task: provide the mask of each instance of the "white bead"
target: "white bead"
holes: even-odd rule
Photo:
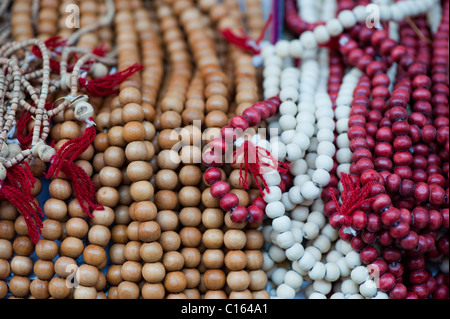
[[[365,297],[367,298],[371,298],[375,296],[377,292],[377,288],[376,283],[372,280],[368,280],[366,281],[360,285],[359,290],[360,294]]]
[[[304,248],[300,243],[296,242],[291,247],[286,250],[286,258],[291,261],[296,261],[300,259],[303,256],[304,252]]]
[[[285,216],[276,217],[278,218],[273,219],[272,224],[274,230],[280,233],[282,233],[288,231],[291,227],[291,220],[288,216],[284,215]]]
[[[286,145],[291,143],[293,139],[294,135],[295,137],[296,131],[294,130],[290,130],[286,131],[283,131],[280,137],[281,141],[282,142]]]
[[[276,96],[280,93],[280,89],[277,87],[271,87],[264,90],[264,97],[266,100],[271,98],[272,97]]]
[[[276,53],[276,54],[282,58],[286,58],[289,57],[290,53],[290,45],[289,41],[285,40],[281,40],[277,42],[275,47]]]
[[[311,222],[316,224],[319,228],[320,229],[325,226],[325,225],[327,222],[325,215],[320,211],[312,211],[309,215],[307,219],[307,222]]]
[[[304,250],[310,252],[314,257],[316,261],[321,261],[322,257],[322,254],[319,249],[311,245],[307,246]]]
[[[343,257],[343,255],[339,252],[336,250],[331,250],[326,256],[326,262],[335,263]],[[344,261],[345,263],[345,260]]]
[[[318,300],[327,299],[327,297],[323,294],[318,292],[314,292],[312,293],[311,293],[308,299],[314,300]]]
[[[316,103],[318,107],[316,110],[315,115],[319,119],[324,117],[331,118],[331,119],[334,118],[334,111],[333,111],[331,101],[328,99],[317,99],[316,97]],[[324,106],[325,104],[331,103],[331,106]],[[320,104],[321,104],[323,105],[319,105]]]
[[[287,211],[290,211],[294,209],[296,204],[292,203],[289,199],[288,193],[283,193],[281,201],[285,207]]]
[[[271,269],[272,269],[275,264],[271,257],[270,257],[269,253],[265,252],[263,252],[263,261],[262,270],[266,271],[266,272]]]
[[[276,241],[279,247],[283,249],[287,249],[291,247],[295,244],[295,239],[293,234],[291,231],[287,231],[285,232],[280,234],[276,236]]]
[[[306,207],[298,206],[291,212],[291,216],[294,220],[303,222],[306,221],[309,214],[309,209]]]
[[[265,211],[268,217],[272,219],[274,219],[283,216],[285,213],[285,206],[279,201],[275,201],[267,204]]]
[[[282,131],[278,120],[276,120],[274,121],[269,123],[268,128],[270,136],[279,135],[281,131]]]
[[[297,125],[296,130],[297,133],[302,133],[304,134],[311,139],[315,132],[315,127],[312,123],[306,122],[301,122],[301,125]]]
[[[346,163],[350,163],[352,160],[352,154],[353,154],[349,148],[341,148],[337,151],[336,156],[336,160],[339,164]]]
[[[310,222],[306,222],[303,227],[302,230],[302,231],[304,234],[304,238],[308,239],[309,240],[315,239],[318,235],[320,231],[320,230],[317,224]]]
[[[319,249],[322,254],[323,254],[329,251],[331,247],[331,243],[329,239],[325,236],[324,235],[320,235],[314,240],[313,244],[315,247]]]
[[[302,202],[303,198],[300,192],[301,188],[300,186],[294,186],[290,188],[288,192],[289,200],[294,204],[298,204]]]
[[[305,199],[309,200],[313,200],[319,197],[320,195],[320,189],[311,181],[306,181],[301,187],[301,194]]]
[[[335,244],[335,248],[344,255],[346,255],[351,252],[354,251],[349,242],[339,239]]]
[[[283,64],[283,59],[282,59],[276,55],[271,55],[266,58],[264,58],[264,62],[266,66],[265,69],[271,67],[275,67],[279,69],[280,71],[280,73],[277,75],[281,74],[281,68],[282,70]]]
[[[287,273],[287,270],[283,268],[279,267],[281,268],[277,268],[272,272],[271,276],[271,280],[276,286],[281,285],[284,281],[285,274]]]
[[[297,113],[297,106],[294,102],[290,101],[284,101],[286,102],[282,102],[279,109],[281,115],[290,115],[295,116]]]
[[[291,287],[283,283],[283,284],[277,287],[276,291],[277,297],[281,298],[282,299],[294,299],[295,297],[296,291]]]
[[[340,259],[336,261],[336,263],[338,266],[340,270],[341,275],[342,277],[346,277],[350,275],[351,269],[349,268],[348,267],[345,260],[345,257],[341,257]]]
[[[335,127],[335,123],[333,119],[328,117],[323,117],[317,120],[317,127],[319,130],[322,129],[326,129],[333,130],[334,132]]]
[[[289,286],[296,290],[297,290],[302,286],[303,282],[303,277],[299,274],[296,272],[292,270],[288,270],[290,271],[287,271],[284,277],[284,282]]]
[[[314,257],[310,252],[306,251],[305,251],[303,255],[298,261],[298,265],[301,269],[305,270],[309,270],[312,269],[316,262],[316,261]]]
[[[323,212],[323,211],[325,204],[321,198],[319,198],[315,200],[313,206],[312,204],[311,208],[313,211]]]
[[[308,166],[307,162],[303,159],[300,159],[290,163],[290,172],[295,176],[299,175],[304,174],[307,172]]]
[[[360,5],[357,6],[352,9],[354,10],[352,10],[355,15],[358,22],[363,22],[366,20],[367,14],[366,10],[366,6]]]
[[[338,18],[339,20],[342,24],[344,28],[350,28],[354,26],[357,22],[355,14],[352,11],[348,10],[343,10],[338,14]]]
[[[324,227],[323,229],[322,227],[321,233],[327,237],[328,238],[333,242],[337,239],[339,235],[338,230],[334,229],[330,224],[326,224]]]
[[[294,184],[294,186],[301,186],[307,181],[312,181],[311,176],[310,176],[306,174],[300,174],[295,177],[293,182]],[[309,170],[308,168],[307,170]]]
[[[264,178],[268,186],[276,186],[280,185],[281,181],[281,177],[278,171],[272,170],[274,171],[264,174],[263,173],[263,178]]]
[[[347,119],[350,117],[350,113],[351,109],[350,107],[346,105],[341,105],[343,106],[337,106],[335,110],[335,117],[337,120],[342,119]]]
[[[280,86],[282,90],[283,89],[289,87],[295,88],[297,89],[299,85],[299,81],[296,77],[292,76],[283,76],[282,74]]]
[[[300,101],[300,102],[298,105],[298,112],[308,112],[313,114],[314,113],[316,108],[314,103],[307,101]]]
[[[274,76],[279,77],[281,74],[281,68],[278,66],[274,64],[269,64],[268,66],[264,68],[263,73],[264,77]]]
[[[332,262],[327,262],[325,265],[326,271],[325,280],[330,281],[328,282],[333,282],[337,281],[340,277],[340,270],[337,264]]]
[[[264,238],[265,242],[269,242],[270,240],[270,236],[273,231],[273,227],[271,225],[268,225],[264,226],[262,230],[262,234]]]
[[[310,138],[306,135],[303,133],[296,133],[293,138],[292,143],[294,143],[296,144],[304,151],[308,149],[310,145]]]
[[[315,38],[314,33],[311,31],[304,31],[300,36],[300,41],[302,45],[306,50],[310,50],[318,48],[317,47],[317,42]]]
[[[332,284],[329,282],[325,280],[318,280],[313,283],[313,285],[315,290],[325,295],[329,293],[330,292],[332,288]]]
[[[325,277],[326,269],[324,264],[320,262],[317,262],[314,266],[309,272],[308,274],[311,279],[314,280],[320,280],[324,278]]]
[[[386,4],[382,4],[379,6],[380,10],[380,19],[383,21],[387,21],[391,19],[391,14],[389,5]]]
[[[327,43],[330,39],[330,35],[327,28],[325,26],[321,25],[320,25],[316,27],[313,32],[317,42],[320,44],[322,44]]]
[[[299,93],[297,89],[295,88],[290,87],[286,87],[280,91],[280,96],[279,96],[281,101],[292,101],[296,102],[298,99]]]
[[[284,160],[286,156],[286,145],[280,141],[276,141],[278,142],[271,142],[272,154],[277,160],[284,161]]]
[[[296,143],[291,143],[286,145],[286,151],[287,155],[286,156],[286,160],[290,161],[290,162],[298,160],[302,158],[302,150],[299,145],[295,144]]]
[[[324,187],[328,185],[330,181],[331,177],[327,170],[322,169],[318,169],[313,173],[312,180],[313,182],[317,183],[320,187]]]
[[[328,31],[331,36],[337,36],[343,33],[344,29],[343,25],[342,24],[339,19],[333,18],[335,19],[328,20],[326,24],[326,27]]]
[[[330,299],[345,299],[345,297],[343,293],[339,292],[336,292],[338,293],[333,293],[335,294],[331,295]]]
[[[347,134],[339,134],[336,140],[336,145],[337,143],[338,148],[348,148],[350,146],[350,142]]]
[[[337,176],[341,176],[341,173],[344,173],[349,174],[350,172],[350,163],[342,163],[340,164],[339,164],[336,170],[336,172]]]
[[[331,171],[334,165],[334,163],[333,158],[327,155],[318,155],[315,161],[315,165],[316,169],[323,169],[329,172],[330,171]]]
[[[350,251],[345,257],[347,266],[351,269],[353,269],[361,265],[360,255],[358,252],[354,251]]]
[[[350,295],[347,299],[353,299],[351,300],[356,299],[364,299],[363,296],[357,293],[355,294]]]
[[[265,78],[263,82],[263,88],[266,89],[274,87],[276,87],[278,88],[280,84],[280,80],[278,76],[269,76]]]
[[[295,39],[295,40],[290,41],[290,55],[294,58],[301,58],[303,51],[303,46],[300,40]]]
[[[272,245],[269,249],[269,255],[271,259],[275,262],[282,262],[284,259],[285,261],[285,251],[282,249],[274,245]]]
[[[369,271],[368,273],[367,267],[363,266],[358,266],[352,270],[351,273],[351,278],[355,283],[360,284],[361,284],[367,280],[369,276]]]
[[[275,53],[276,55],[275,48],[272,44],[267,44],[269,45],[264,46],[261,51],[261,56],[265,59],[274,55]]]
[[[348,119],[341,119],[336,121],[336,130],[338,133],[339,134],[344,133],[348,131]]]
[[[323,129],[319,129],[317,134],[317,138],[319,142],[326,141],[333,142],[335,138],[333,131],[333,130],[326,128],[321,128]]]
[[[317,149],[317,154],[320,155],[327,155],[331,157],[333,157],[334,156],[336,152],[336,148],[332,142],[324,141],[322,142],[320,142]]]
[[[269,186],[267,190],[266,188],[263,192],[263,199],[268,203],[279,201],[281,200],[281,197],[282,193],[279,187],[275,186]]]
[[[389,299],[389,297],[386,293],[379,291],[377,291],[376,295],[371,299]]]
[[[341,285],[341,290],[345,295],[349,294],[350,295],[359,293],[358,292],[358,285],[350,279],[347,279],[343,281]]]

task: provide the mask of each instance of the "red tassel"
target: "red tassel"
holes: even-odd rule
[[[94,48],[92,51],[93,54],[98,56],[100,57],[104,57],[108,51],[107,47],[106,47],[103,42],[100,46]]]
[[[257,182],[257,178],[261,179],[263,185],[267,192],[270,192],[267,184],[263,176],[263,167],[267,167],[285,174],[289,171],[289,165],[286,164],[275,159],[270,152],[265,149],[255,145],[249,141],[245,141],[241,148],[234,152],[234,165],[236,162],[238,157],[242,154],[244,155],[244,161],[240,163],[240,185],[243,185],[244,189],[248,189],[249,187],[247,177],[249,170]],[[259,183],[257,183],[260,192],[263,196],[263,189]],[[243,173],[245,170],[245,176]]]
[[[95,79],[88,81],[84,78],[79,78],[80,87],[85,88],[88,94],[92,96],[103,96],[116,94],[120,91],[115,88],[127,78],[137,72],[143,70],[143,66],[136,63],[128,68],[116,73],[108,75],[102,78]]]
[[[76,196],[83,210],[91,217],[90,209],[95,210],[100,210],[104,208],[95,202],[95,196],[96,192],[92,181],[86,174],[83,169],[73,163],[91,144],[95,138],[96,134],[96,130],[93,124],[93,117],[88,120],[91,125],[86,128],[84,133],[82,136],[72,139],[65,143],[51,159],[51,165],[45,177],[48,178],[57,177],[61,171],[70,179]]]
[[[229,43],[233,44],[242,49],[250,52],[255,55],[260,55],[261,49],[259,45],[272,21],[273,16],[271,13],[260,35],[256,41],[250,38],[245,32],[241,30],[241,35],[234,34],[230,29],[220,30],[223,36]]]
[[[40,238],[41,231],[43,226],[42,222],[43,214],[40,206],[36,204],[34,196],[31,195],[31,190],[34,186],[36,180],[31,173],[28,163],[24,162],[13,166],[7,170],[7,177],[0,186],[0,200],[7,200],[13,204],[19,212],[24,218],[26,222],[29,236],[33,243],[37,243]]]
[[[20,115],[16,122],[17,136],[18,141],[23,145],[28,145],[32,140],[32,136],[33,132],[30,130],[31,131],[25,136],[24,132],[28,124],[32,117],[30,113],[28,111],[24,110]]]
[[[340,223],[346,227],[351,227],[352,218],[351,216],[352,212],[356,210],[366,203],[371,203],[375,198],[368,198],[374,181],[370,180],[361,190],[359,183],[356,185],[352,182],[347,174],[341,172],[341,180],[343,188],[343,192],[341,194],[342,206],[338,201],[333,191],[330,188],[330,194],[337,208],[337,211],[343,218]]]

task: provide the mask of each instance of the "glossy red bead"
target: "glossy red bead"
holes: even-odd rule
[[[228,193],[220,199],[220,206],[225,212],[230,211],[230,210],[238,205],[239,201],[238,196],[233,193]]]
[[[231,221],[238,224],[244,223],[247,219],[248,215],[248,211],[245,207],[241,206],[237,206],[234,210],[231,211],[230,216]]]

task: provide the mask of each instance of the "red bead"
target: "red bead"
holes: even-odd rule
[[[371,231],[372,232],[378,232],[382,227],[381,219],[379,215],[371,213],[372,214],[368,214],[367,221],[367,230]]]
[[[377,196],[376,196],[373,201],[371,207],[372,205],[372,208],[375,213],[379,213],[384,211],[391,207],[392,205],[391,197],[385,194],[381,194]]]
[[[384,259],[387,263],[391,263],[398,262],[401,260],[401,252],[399,249],[393,248],[387,248],[383,251],[382,255]]]
[[[434,206],[439,206],[445,203],[445,192],[443,188],[435,184],[431,184],[433,185],[430,185],[430,204]]]
[[[425,299],[427,298],[429,294],[428,288],[425,284],[422,284],[418,285],[414,285],[411,287],[411,291],[415,294],[416,294],[419,299]]]
[[[428,212],[425,208],[421,207],[417,207],[412,210],[413,217],[413,224],[412,224],[415,228],[422,229],[426,227],[428,225],[429,221],[429,216]]]
[[[436,289],[433,294],[433,298],[436,299],[449,299],[449,290],[448,286],[442,285],[438,285],[436,288]]]
[[[393,147],[398,151],[407,151],[412,147],[412,143],[411,139],[407,136],[398,136],[394,139],[393,143]]]
[[[216,198],[221,198],[230,192],[230,187],[227,182],[223,181],[218,181],[212,185],[210,191],[212,196]]]
[[[361,184],[364,185],[365,185],[370,181],[381,183],[385,182],[384,181],[381,175],[377,172],[373,170],[366,170],[360,177]]]
[[[419,241],[419,236],[414,231],[410,231],[407,236],[400,240],[400,244],[403,249],[408,250],[414,249],[418,245]]]
[[[269,117],[275,115],[277,113],[279,104],[277,105],[274,101],[269,99],[270,100],[265,101],[266,107],[268,107],[269,111]]]
[[[353,139],[358,137],[361,138],[366,138],[367,135],[366,130],[364,127],[358,126],[351,126],[353,127],[349,127],[349,129],[347,133],[349,140],[353,140]]]
[[[414,191],[415,185],[413,181],[408,179],[403,179],[405,180],[402,180],[399,191],[399,193],[402,197],[407,198],[412,197],[414,193]]]
[[[390,234],[388,230],[382,230],[379,237],[379,243],[383,246],[390,246],[393,242],[394,240]]]
[[[397,283],[393,289],[389,292],[389,297],[393,299],[405,299],[408,293],[405,285],[401,283]]]
[[[442,214],[439,211],[435,210],[430,210],[429,213],[429,226],[430,230],[437,230],[441,227],[443,222],[443,218]]]
[[[360,59],[361,59],[364,54],[364,51],[358,48],[351,50],[349,54],[348,55],[348,59],[350,64],[352,65],[356,65]]]
[[[388,271],[388,266],[386,262],[381,258],[377,259],[366,267],[369,273],[369,275],[375,278],[379,278],[380,277]]]
[[[384,292],[388,292],[395,286],[396,282],[395,278],[392,274],[388,273],[386,273],[378,279],[378,284],[379,290],[383,291]]]
[[[358,252],[360,252],[366,245],[364,241],[358,236],[357,236],[352,239],[351,240],[351,245],[352,249]]]
[[[361,234],[361,238],[364,243],[367,244],[374,244],[377,239],[377,233],[375,233],[365,230],[363,230]]]
[[[410,231],[410,229],[409,225],[404,222],[401,222],[391,228],[390,230],[390,234],[393,238],[397,239],[401,239],[407,236]]]
[[[264,211],[265,211],[265,209],[267,205],[263,198],[262,197],[258,197],[256,198],[252,201],[252,205],[258,207]]]
[[[363,138],[358,137],[350,141],[350,145],[349,147],[352,152],[354,152],[359,149],[364,148],[364,149],[368,149],[368,147],[367,140]]]
[[[405,299],[419,299],[417,295],[413,292],[408,292],[408,293]]]
[[[225,212],[230,211],[230,210],[238,205],[239,201],[238,196],[233,193],[228,193],[220,199],[220,206]]]
[[[400,217],[400,210],[394,207],[390,207],[388,210],[384,211],[381,215],[381,220],[384,226],[390,227],[392,226],[399,221]]]
[[[209,145],[212,149],[213,151],[218,153],[219,154],[225,154],[228,150],[228,146],[225,140],[223,139],[217,138],[210,142]]]
[[[430,90],[432,85],[432,83],[431,79],[427,76],[423,74],[422,74],[415,76],[412,82],[412,84],[413,88],[417,89],[418,88],[424,88]]]
[[[245,222],[246,221],[248,216],[248,212],[246,208],[242,206],[237,206],[230,214],[230,218],[233,223],[241,224]]]
[[[218,168],[212,167],[206,170],[204,174],[204,180],[207,185],[210,186],[217,182],[221,180],[222,176],[222,175],[221,171]]]
[[[233,127],[228,125],[226,126],[224,126],[221,130],[221,135],[224,140],[228,143],[229,142],[234,142],[237,138],[237,134]]]
[[[255,108],[251,107],[246,109],[243,111],[243,117],[247,119],[249,123],[250,126],[254,126],[259,124],[261,121],[261,116],[260,114]]]
[[[357,61],[356,66],[357,68],[363,72],[366,73],[366,70],[369,65],[373,60],[372,56],[368,55],[369,54],[365,54]]]
[[[262,222],[264,215],[264,213],[262,209],[257,206],[251,206],[247,208],[248,212],[248,222],[251,224],[259,224]]]
[[[406,49],[404,46],[398,45],[392,49],[390,53],[392,60],[396,62],[400,61],[400,60],[406,53]]]
[[[404,268],[401,262],[395,262],[390,264],[389,263],[388,268],[389,272],[397,279],[398,278],[402,278],[404,272]]]
[[[372,61],[371,63],[367,65],[366,72],[367,75],[372,78],[373,77],[378,74],[381,74],[386,72],[386,67],[384,63],[380,61]]]
[[[366,118],[360,115],[353,115],[351,116],[350,116],[348,124],[349,127],[358,126],[364,127],[366,123]]]
[[[256,102],[252,107],[257,110],[260,114],[261,116],[261,120],[264,120],[271,116],[270,115],[271,110],[267,106],[265,103],[266,102]]]
[[[410,271],[414,271],[419,270],[425,268],[426,264],[425,260],[423,256],[416,256],[418,257],[409,258],[406,263],[407,267]]]
[[[386,31],[384,30],[377,30],[372,34],[371,39],[371,43],[375,46],[377,47],[380,46],[383,41],[384,40],[388,38],[388,35]]]
[[[402,207],[401,208],[399,204],[399,209],[401,216],[400,220],[401,222],[405,222],[406,224],[411,225],[412,219],[411,211],[409,209]]]
[[[242,130],[243,131],[247,130],[249,127],[249,122],[242,116],[236,116],[231,119],[230,124],[233,128]]]
[[[222,154],[217,153],[219,152],[210,151],[203,154],[203,163],[204,163],[209,166],[219,167],[222,166],[223,163],[222,158]]]
[[[373,263],[378,257],[378,253],[377,251],[374,247],[370,246],[369,246],[364,249],[364,250],[360,252],[360,258],[363,263],[367,265]]]

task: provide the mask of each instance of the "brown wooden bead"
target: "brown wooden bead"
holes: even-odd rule
[[[111,237],[111,233],[108,227],[101,225],[94,225],[89,229],[88,236],[89,243],[98,245],[103,247],[107,246],[109,242]]]
[[[28,230],[26,222],[24,217],[23,216],[19,216],[14,223],[14,229],[17,235],[23,236],[28,235]]]
[[[34,245],[31,241],[31,239],[27,236],[19,236],[14,239],[13,244],[13,250],[17,255],[24,256],[28,256],[32,254],[34,250]]]
[[[9,289],[12,294],[17,297],[25,297],[29,294],[30,288],[30,281],[27,277],[17,276],[13,276],[10,281],[9,284]]]
[[[186,290],[187,281],[185,275],[180,271],[173,271],[175,272],[170,272],[165,276],[164,281],[164,286],[168,292],[173,293],[177,293],[182,292],[185,288]]]
[[[226,253],[224,261],[227,268],[232,271],[236,271],[243,270],[247,265],[247,257],[245,253],[243,251],[239,250],[231,250]]]
[[[165,295],[165,290],[164,286],[160,283],[155,283],[153,284],[149,283],[145,283],[142,288],[142,297],[145,299],[163,299]]]
[[[73,271],[75,269],[78,267],[76,262],[73,258],[66,256],[60,256],[59,258],[55,260],[54,268],[56,275],[63,278],[67,278]]]
[[[164,266],[161,262],[155,262],[153,263],[145,263],[142,269],[142,275],[145,280],[150,283],[157,283],[161,282],[164,278],[166,274],[166,270]]]
[[[160,237],[158,241],[161,245],[164,251],[173,251],[178,250],[179,246],[180,248],[181,242],[180,236],[177,232],[171,231],[166,231],[162,232]]]
[[[157,222],[151,221],[147,221],[149,222],[144,222],[140,223],[138,232],[139,238],[142,242],[151,242],[156,240],[160,238],[161,233],[161,229]]]
[[[109,207],[105,206],[103,210],[94,210],[92,213],[93,216],[92,221],[97,225],[102,225],[108,227],[112,225],[114,221],[115,217],[114,211]]]
[[[136,121],[132,121],[125,124],[123,128],[122,134],[123,138],[127,143],[135,141],[142,141],[145,139],[146,133],[145,128],[141,123]]]
[[[219,290],[223,288],[225,286],[226,282],[226,278],[225,274],[222,270],[216,269],[208,269],[203,275],[203,280],[207,289],[212,290]]]
[[[196,227],[201,223],[202,219],[202,214],[201,210],[197,207],[184,207],[179,213],[178,217],[181,224],[186,227]]]
[[[87,213],[85,212],[81,206],[79,201],[77,198],[73,198],[70,202],[68,206],[68,212],[70,217],[75,217],[84,219],[88,217]]]
[[[61,200],[50,198],[45,203],[43,209],[45,215],[49,218],[60,221],[64,219],[67,215],[68,208],[65,202]]]
[[[58,299],[64,299],[68,297],[71,291],[70,287],[67,287],[65,279],[64,279],[57,277],[53,277],[50,281],[48,286],[49,292],[49,293],[53,298]]]
[[[57,199],[62,200],[67,200],[72,194],[72,188],[70,182],[66,180],[59,179],[55,179],[50,183],[49,188],[50,196]]]
[[[104,161],[107,166],[111,166],[119,168],[123,166],[125,162],[126,159],[124,150],[120,147],[114,146],[110,146],[112,147],[108,147],[104,153]]]
[[[152,197],[153,199],[154,191],[153,187],[151,183],[147,181],[138,181],[133,183],[132,183],[130,187],[130,194],[133,200],[137,202],[142,201],[149,201]]]
[[[178,196],[173,191],[165,190],[161,190],[156,193],[154,198],[154,202],[156,206],[157,206],[159,210],[174,210],[178,205]]]
[[[132,221],[132,222],[128,224],[127,231],[127,235],[128,239],[134,241],[138,241],[139,239],[139,226],[141,223],[137,221]]]
[[[247,250],[246,249],[245,254],[247,257],[247,269],[252,270],[257,270],[261,268],[264,261],[263,256],[260,250]]]
[[[116,243],[120,243],[123,244],[127,242],[128,242],[127,230],[127,226],[122,224],[117,224],[119,225],[115,225],[111,230],[111,240]]]
[[[67,237],[61,242],[60,249],[60,255],[70,257],[75,259],[79,257],[83,251],[84,248],[83,241],[78,238],[74,237]]]
[[[10,276],[11,272],[10,263],[5,259],[0,259],[0,280],[4,280]]]
[[[137,261],[137,262],[141,261],[140,250],[142,243],[141,243],[137,241],[131,241],[127,243],[124,250],[124,257],[129,261]]]
[[[12,221],[8,220],[0,220],[0,238],[3,239],[12,240],[15,236],[16,235],[15,231],[14,224]]]
[[[243,270],[239,270],[241,271],[230,271],[227,276],[227,283],[231,290],[236,291],[242,291],[246,290],[249,286],[250,282],[250,277],[247,271]]]
[[[129,209],[128,207],[123,205],[118,205],[114,210],[114,222],[119,225],[128,225],[131,220],[129,213]]]
[[[58,252],[58,246],[56,242],[51,240],[50,240],[43,239],[39,240],[35,247],[35,251],[38,257],[43,260],[52,260],[57,256]]]
[[[30,257],[22,256],[14,256],[11,260],[10,264],[11,268],[11,271],[17,276],[24,276],[26,277],[30,275],[32,271],[33,266],[33,262]]]
[[[134,207],[133,212],[133,217],[138,221],[144,222],[145,221],[150,221],[155,219],[157,215],[157,210],[156,206],[153,202],[149,201],[142,201],[137,203]]]
[[[118,286],[123,280],[121,276],[121,271],[122,265],[111,265],[108,269],[106,273],[106,281],[111,285]]]
[[[196,247],[201,244],[202,235],[200,231],[197,227],[184,227],[180,232],[180,236],[182,245],[186,247]]]
[[[160,189],[170,190],[174,190],[177,187],[178,183],[178,175],[174,171],[166,169],[164,169],[157,172],[155,178],[156,186]]]
[[[105,186],[100,188],[97,192],[97,199],[98,203],[104,206],[114,207],[118,204],[119,200],[119,195],[117,189],[107,186]]]
[[[228,116],[223,112],[215,110],[216,111],[212,111],[206,116],[205,120],[205,124],[207,128],[218,127],[222,127],[228,124]]]
[[[83,219],[79,218],[70,218],[66,223],[66,231],[69,236],[71,236],[79,238],[83,238],[87,233],[89,229],[87,222]]]
[[[224,252],[220,249],[206,249],[203,254],[202,257],[202,262],[205,267],[209,269],[218,269],[223,267],[224,263]]]
[[[44,280],[50,280],[53,276],[55,272],[54,271],[54,263],[51,261],[40,260],[36,260],[33,267],[33,271],[34,273],[39,279]]]
[[[229,295],[229,299],[244,299],[244,300],[248,299],[252,299],[253,297],[253,296],[250,290],[246,289],[242,291],[232,291]]]
[[[127,167],[127,175],[132,182],[143,180],[143,181],[148,180],[152,177],[153,173],[153,171],[152,167],[149,162],[141,161],[135,161],[130,163]]]
[[[246,242],[246,238],[245,233],[241,230],[234,229],[230,229],[225,232],[224,237],[224,242],[225,246],[229,249],[243,249],[245,246]]]
[[[154,243],[144,243],[140,248],[140,255],[143,261],[150,263],[159,261],[162,257],[163,253],[163,249],[160,243],[156,242],[152,242]]]
[[[101,247],[97,245],[89,244],[91,245],[86,246],[83,252],[83,257],[86,263],[97,267],[103,264],[106,260],[106,254],[105,250]]]

